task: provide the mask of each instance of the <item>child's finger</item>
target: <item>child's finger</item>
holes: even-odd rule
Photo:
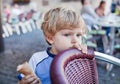
[[[83,53],[87,53],[87,45],[83,44],[81,45],[82,51]]]
[[[36,76],[34,75],[27,75],[29,76],[25,76],[22,80],[24,80],[25,84],[29,84],[33,82],[36,78]]]
[[[41,84],[40,80],[38,79],[40,78],[36,78],[31,84]]]
[[[28,75],[24,77],[22,78],[26,80],[28,79],[35,76],[36,75],[30,74],[32,75]]]
[[[78,49],[78,50],[82,50],[83,53],[87,53],[87,45],[83,44],[78,44],[80,45],[74,45],[72,46]]]
[[[77,50],[82,50],[81,46],[79,45],[73,45],[73,47],[79,49]]]

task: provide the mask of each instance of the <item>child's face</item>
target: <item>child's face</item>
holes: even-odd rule
[[[77,28],[73,29],[72,30],[70,29],[64,29],[59,31],[53,36],[51,40],[51,44],[52,48],[51,49],[52,53],[57,54],[62,51],[68,49],[72,47],[81,45],[82,41],[81,38],[82,40],[81,29],[82,28]]]

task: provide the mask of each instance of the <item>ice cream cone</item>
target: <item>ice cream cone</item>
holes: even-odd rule
[[[17,71],[25,75],[27,75],[34,74],[33,70],[31,68],[28,63],[29,62],[25,62],[22,64],[17,66]]]

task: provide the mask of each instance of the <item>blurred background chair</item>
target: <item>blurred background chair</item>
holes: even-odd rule
[[[68,50],[67,50],[63,52],[56,56],[55,57],[51,65],[50,72],[50,73],[52,84],[98,84],[98,76],[96,64],[96,61],[94,57],[94,51],[89,49],[88,50],[88,54],[84,54],[80,51],[76,49],[70,49]]]

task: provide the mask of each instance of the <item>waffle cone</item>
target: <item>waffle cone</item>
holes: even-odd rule
[[[33,70],[31,68],[28,63],[29,62],[25,62],[22,64],[17,66],[17,71],[25,75],[27,75],[34,74]]]

